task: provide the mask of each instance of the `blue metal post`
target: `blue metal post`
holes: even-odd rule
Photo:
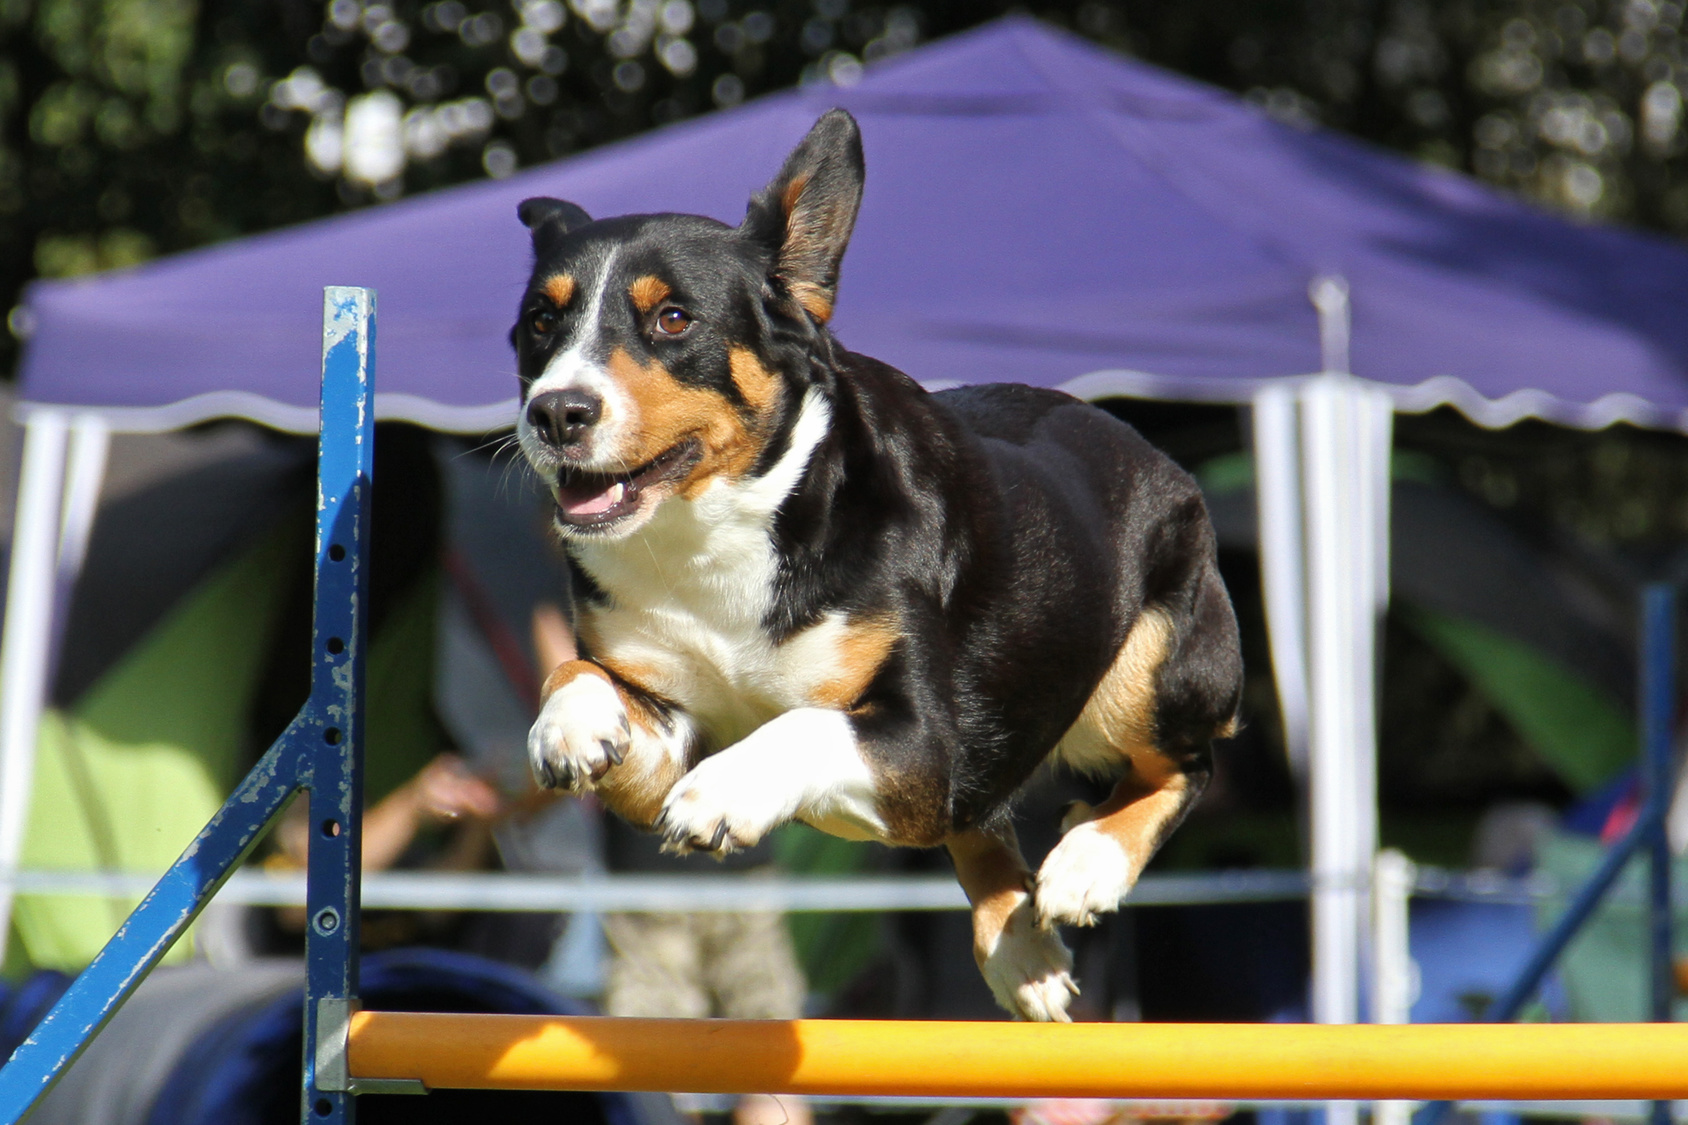
[[[308,995],[305,1121],[350,1124],[350,1094],[314,1090],[318,998],[349,1007],[355,996],[359,854],[361,713],[369,496],[372,477],[374,294],[366,290],[330,288],[325,295],[323,434],[320,450],[316,604],[312,695],[304,708],[206,826],[0,1070],[0,1125],[16,1125],[58,1079],[189,925],[301,787],[311,788],[312,841],[309,870]]]
[[[375,347],[374,293],[366,289],[331,287],[325,291],[316,554],[316,589],[312,693],[305,709],[314,725],[300,781],[311,790],[306,947],[307,968],[302,1121],[347,1125],[355,1120],[355,1102],[343,1075],[318,1075],[319,1061],[343,1056],[344,1025],[356,996],[361,848],[364,650],[368,576],[369,516],[374,447],[373,370]]]
[[[1583,885],[1505,994],[1492,1004],[1483,1017],[1486,1022],[1509,1022],[1521,1013],[1563,951],[1603,899],[1631,859],[1645,847],[1650,857],[1649,906],[1651,1019],[1669,1022],[1675,988],[1672,967],[1670,860],[1666,821],[1670,798],[1671,751],[1675,709],[1675,590],[1670,584],[1652,584],[1644,589],[1641,601],[1640,710],[1645,801],[1635,824],[1606,854],[1594,874]],[[1452,1107],[1450,1102],[1430,1102],[1419,1116],[1419,1125],[1440,1125]],[[1670,1102],[1654,1101],[1650,1113],[1650,1125],[1670,1125]]]
[[[1488,1009],[1483,1018],[1488,1022],[1507,1022],[1516,1018],[1534,994],[1560,955],[1601,901],[1629,861],[1647,840],[1649,825],[1644,813],[1625,835],[1607,851],[1600,866],[1579,890],[1548,936],[1539,943],[1526,967],[1505,994]]]
[[[1671,765],[1676,696],[1675,681],[1676,608],[1674,587],[1663,583],[1650,585],[1643,591],[1643,623],[1641,648],[1642,682],[1641,702],[1646,806],[1644,818],[1650,859],[1649,872],[1648,925],[1650,937],[1650,976],[1651,1020],[1659,1022],[1671,1021],[1675,987],[1672,960],[1671,858],[1666,822],[1671,798]],[[1671,1102],[1657,1099],[1651,1104],[1651,1125],[1670,1125]]]

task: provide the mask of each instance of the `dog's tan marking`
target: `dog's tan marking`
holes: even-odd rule
[[[903,771],[892,768],[885,761],[869,758],[869,766],[873,775],[879,815],[885,827],[882,842],[898,846],[933,847],[945,842],[953,829],[946,816],[949,798],[945,785],[928,770],[919,768]],[[872,705],[852,709],[851,716],[862,717],[871,716],[876,708]]]
[[[1156,674],[1166,658],[1173,631],[1172,620],[1165,610],[1152,606],[1143,609],[1118,653],[1079,716],[1063,738],[1055,753],[1067,764],[1080,771],[1107,776],[1116,772],[1123,758],[1140,769],[1174,768],[1157,750],[1155,740]],[[1148,760],[1159,761],[1163,766],[1152,766]]]
[[[856,704],[876,676],[902,634],[890,615],[874,615],[850,621],[837,641],[838,666],[834,674],[811,689],[808,700],[813,705],[847,710]]]
[[[642,829],[650,829],[661,812],[668,794],[686,773],[683,765],[666,756],[643,755],[628,760],[624,765],[611,770],[597,783],[594,791],[605,806],[631,824]]]
[[[786,235],[781,261],[789,259],[803,260],[807,264],[811,248],[825,239],[827,233],[824,227],[825,217],[813,213],[815,209],[802,207],[802,198],[811,181],[811,175],[805,173],[793,177],[781,194],[780,205],[786,217]],[[829,321],[833,311],[833,293],[816,279],[805,280],[788,274],[785,278],[789,290],[800,305],[815,319],[823,323]]]
[[[824,287],[805,282],[790,282],[788,287],[797,301],[809,314],[822,323],[829,321],[833,311],[833,303],[830,294]]]
[[[972,905],[975,959],[982,967],[986,958],[996,947],[1011,914],[1031,895],[1033,888],[1031,873],[1012,838],[1006,840],[972,829],[950,838],[946,843],[954,864],[958,880]]]
[[[781,206],[788,219],[788,224],[796,213],[797,205],[811,178],[810,174],[804,173],[793,177],[791,181],[786,185],[781,198]]]
[[[1023,1019],[1068,1021],[1067,1008],[1077,989],[1071,978],[1072,957],[1054,931],[1036,926],[1033,898],[1035,887],[1010,828],[1000,835],[970,829],[946,840],[958,878],[972,905],[975,961],[999,1005]]]
[[[568,660],[549,674],[542,689],[542,699],[548,699],[556,691],[579,676],[588,675],[602,679],[614,688],[637,738],[623,763],[608,770],[596,783],[594,790],[607,807],[636,826],[649,827],[660,813],[664,799],[685,772],[685,766],[668,755],[638,752],[640,736],[648,748],[662,739],[661,720],[637,691],[629,690],[629,686],[644,687],[635,666],[611,665],[609,670],[592,660]]]
[[[640,313],[648,313],[671,294],[671,288],[657,277],[650,275],[644,275],[632,282],[628,289],[630,299]]]
[[[542,288],[543,293],[559,308],[567,307],[571,302],[576,290],[576,282],[572,275],[566,274],[558,274],[547,279]]]
[[[552,671],[543,683],[541,694],[542,702],[547,699],[564,685],[580,675],[592,675],[613,684],[613,678],[603,669],[592,662],[578,659],[572,659],[564,662]]]
[[[693,499],[714,477],[742,478],[754,465],[762,446],[761,434],[751,433],[741,415],[718,393],[680,383],[657,359],[641,365],[624,349],[617,348],[609,357],[608,369],[633,404],[637,418],[632,428],[641,438],[641,446],[624,452],[624,459],[635,464],[646,462],[690,438],[700,441],[703,456],[689,476],[679,483],[678,494]]]
[[[771,372],[752,351],[742,346],[735,346],[729,349],[729,368],[738,390],[758,418],[767,418],[778,403],[782,384],[778,376]]]
[[[1174,769],[1157,782],[1131,775],[1121,779],[1107,799],[1088,814],[1085,821],[1113,841],[1130,861],[1132,883],[1181,818],[1193,794],[1188,776]]]

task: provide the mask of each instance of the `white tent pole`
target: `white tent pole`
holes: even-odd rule
[[[1378,670],[1378,628],[1387,598],[1391,399],[1349,375],[1351,324],[1348,284],[1338,277],[1319,277],[1308,292],[1318,312],[1324,373],[1301,384],[1299,399],[1306,577],[1309,702],[1309,794],[1313,876],[1311,1017],[1318,1023],[1348,1023],[1361,1018],[1360,987],[1370,929],[1371,872],[1378,841],[1376,785],[1376,678]],[[1354,1103],[1331,1103],[1327,1112],[1328,1125],[1350,1125],[1359,1115]]]
[[[1289,761],[1297,781],[1306,784],[1308,727],[1305,569],[1296,389],[1286,384],[1270,384],[1254,395],[1251,419],[1260,566],[1271,659]]]
[[[1364,594],[1356,588],[1358,556],[1352,469],[1348,377],[1322,374],[1303,385],[1301,396],[1303,475],[1306,527],[1309,681],[1309,776],[1311,865],[1314,882],[1311,909],[1312,947],[1311,1016],[1316,1023],[1354,1023],[1359,1017],[1359,966],[1362,926],[1361,887],[1368,872],[1355,869],[1362,834],[1355,799],[1357,785],[1358,663],[1370,670],[1370,653],[1356,652],[1356,612]],[[1353,1125],[1359,1119],[1355,1102],[1331,1102],[1326,1109],[1326,1125]]]
[[[55,607],[46,669],[49,675],[57,667],[59,647],[67,622],[71,595],[84,563],[104,477],[110,443],[110,430],[104,419],[92,414],[78,414],[73,421],[70,436],[68,473],[64,489],[56,558]]]
[[[58,411],[35,411],[26,420],[3,630],[0,634],[0,871],[11,872],[18,867],[28,810],[39,722],[43,707],[52,628],[55,576],[69,419]],[[0,888],[0,954],[9,936],[13,895],[8,882]]]
[[[64,494],[57,554],[59,574],[73,579],[79,574],[86,553],[94,515],[103,482],[109,448],[110,429],[99,415],[79,414],[72,423],[69,453],[69,467]]]
[[[1303,471],[1307,544],[1311,862],[1314,876],[1312,1018],[1320,1023],[1350,1023],[1358,1019],[1359,889],[1354,862],[1359,835],[1354,800],[1358,688],[1356,658],[1370,665],[1370,654],[1355,653],[1357,594],[1356,514],[1350,472],[1347,378],[1327,375],[1306,382],[1301,395]]]

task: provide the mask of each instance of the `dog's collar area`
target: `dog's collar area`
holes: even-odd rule
[[[603,529],[619,522],[637,510],[645,488],[684,476],[702,457],[698,442],[694,439],[677,444],[631,473],[599,473],[565,468],[560,471],[555,492],[558,521],[566,526],[582,529]]]

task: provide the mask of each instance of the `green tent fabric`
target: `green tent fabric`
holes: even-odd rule
[[[434,712],[432,693],[440,570],[432,567],[413,583],[383,622],[370,647],[366,669],[365,764],[365,800],[369,805],[378,802],[422,769],[446,744],[447,738]]]
[[[27,869],[162,873],[220,806],[238,767],[257,678],[281,608],[283,584],[275,580],[288,553],[308,549],[290,528],[280,530],[213,574],[162,621],[69,712],[51,711],[43,719],[22,862]],[[14,911],[15,945],[33,967],[77,971],[90,960],[136,903],[89,897],[19,895]],[[192,944],[184,940],[169,953],[170,961],[188,957]]]
[[[1635,761],[1637,738],[1633,722],[1618,702],[1529,646],[1482,625],[1417,606],[1398,605],[1401,619],[1480,689],[1520,735],[1573,790],[1586,793],[1611,779]]]
[[[43,717],[22,863],[26,869],[161,874],[217,810],[246,761],[250,711],[283,608],[290,575],[310,550],[303,526],[290,521],[197,586],[69,711],[51,711]],[[398,786],[442,748],[443,738],[430,701],[438,572],[434,569],[415,582],[388,615],[369,652],[366,796],[374,802]],[[4,973],[14,977],[37,967],[75,972],[88,963],[136,903],[85,896],[19,895]],[[191,956],[192,940],[178,942],[167,958],[176,962]]]

